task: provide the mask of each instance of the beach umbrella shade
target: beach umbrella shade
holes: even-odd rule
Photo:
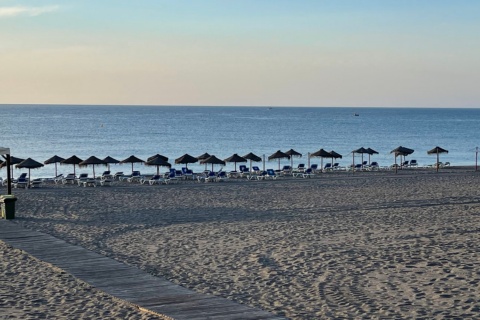
[[[94,156],[92,156],[79,163],[80,168],[81,167],[91,165],[93,166],[93,178],[95,178],[95,165],[106,165],[105,161]]]
[[[31,169],[41,168],[45,165],[41,163],[34,160],[30,158],[28,158],[23,161],[17,164],[16,163],[16,168],[28,168],[29,171],[28,176],[29,182],[31,179],[31,175],[30,173]]]
[[[45,161],[44,164],[55,164],[55,178],[58,175],[57,170],[57,163],[59,163],[65,159],[56,155],[54,155],[54,156]]]
[[[236,165],[238,161],[239,163],[246,162],[247,162],[247,159],[244,158],[235,153],[231,156],[225,159],[224,161],[227,162],[234,162],[235,166],[235,172],[237,169]]]
[[[310,153],[310,157],[320,157],[321,159],[321,168],[323,171],[323,158],[332,158],[332,154],[329,152],[323,149],[321,149],[317,151],[311,154]]]
[[[104,163],[106,164],[109,171],[110,171],[110,164],[118,164],[120,161],[112,157],[108,156],[107,157],[103,159]]]
[[[439,167],[439,154],[444,153],[448,153],[448,150],[444,149],[440,147],[436,146],[436,147],[428,151],[427,150],[427,154],[431,155],[432,154],[436,154],[437,158],[436,165],[436,170],[438,173]]]
[[[145,163],[145,165],[152,166],[156,166],[157,168],[157,175],[159,175],[159,167],[162,166],[171,168],[171,164],[166,161],[165,161],[163,156],[161,156],[159,157],[149,158]]]
[[[205,153],[195,158],[199,159],[197,160],[202,160],[206,159],[211,156],[209,153]],[[207,168],[207,164],[205,164],[205,171]]]
[[[333,150],[332,149],[329,153],[331,154],[332,162],[332,168],[334,164],[334,159],[342,159],[342,155],[338,153]]]
[[[222,160],[218,158],[214,155],[211,155],[211,156],[205,159],[200,161],[201,164],[211,164],[212,166],[212,170],[213,172],[213,168],[214,164],[225,165],[225,162]]]
[[[370,160],[370,156],[374,154],[379,154],[378,152],[370,148],[367,148],[366,151],[368,152],[366,152],[369,156],[369,166],[371,162]]]
[[[12,156],[10,156],[11,175],[13,178],[13,173],[14,165],[18,164],[25,160],[26,159],[19,158]],[[6,161],[4,161],[0,166],[0,168],[6,167],[7,165]]]
[[[302,156],[302,154],[298,152],[293,149],[291,149],[287,151],[284,153],[290,156],[291,164],[292,169],[293,167],[293,157],[301,158]]]
[[[353,159],[353,165],[355,165],[354,157],[355,153],[361,154],[362,163],[363,165],[363,154],[369,153],[368,152],[368,150],[363,147],[360,148],[352,151]]]
[[[258,156],[251,152],[246,155],[245,155],[242,157],[250,161],[250,171],[252,171],[252,162],[261,162],[262,160],[262,158]]]
[[[280,160],[283,159],[290,159],[290,155],[287,154],[279,150],[278,150],[267,158],[269,161],[273,160],[277,160],[278,158],[278,165],[280,171]]]
[[[175,164],[185,164],[186,168],[188,168],[188,164],[190,163],[194,163],[198,162],[198,159],[188,154],[184,154],[184,155],[176,159],[175,160]]]
[[[397,160],[396,162],[397,156],[405,157],[413,153],[414,151],[415,150],[411,149],[401,146],[399,146],[391,151],[390,153],[394,153],[395,165],[395,172],[397,173],[398,168],[397,167]]]
[[[132,170],[132,174],[134,170],[133,169],[134,163],[142,163],[146,162],[133,155],[131,155],[131,156],[125,159],[120,161],[119,163],[122,164],[131,163]]]
[[[75,155],[72,156],[60,162],[61,165],[69,164],[73,164],[74,168],[74,176],[75,174],[75,166],[80,164],[83,160],[78,157]]]
[[[158,157],[159,158],[166,162],[168,162],[168,157],[158,154],[152,156],[148,158],[147,157],[147,162],[153,159]]]

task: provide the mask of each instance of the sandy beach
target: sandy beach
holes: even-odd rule
[[[452,168],[436,174],[433,170],[402,170],[396,175],[392,172],[328,173],[309,179],[280,178],[274,181],[243,181],[239,179],[218,183],[180,183],[176,185],[142,185],[123,182],[110,187],[85,188],[72,185],[50,184],[38,189],[13,190],[18,199],[15,223],[52,235],[139,268],[196,291],[220,296],[294,319],[417,319],[480,318],[480,271],[478,251],[480,244],[480,174],[469,168]],[[0,242],[2,283],[8,280],[9,288],[2,286],[0,315],[12,318],[35,318],[37,312],[49,317],[149,319],[153,317],[107,295],[49,265]],[[68,304],[58,304],[63,298]],[[101,314],[108,309],[111,314]]]

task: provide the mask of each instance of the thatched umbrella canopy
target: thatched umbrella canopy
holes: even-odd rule
[[[170,168],[171,166],[172,165],[163,159],[165,157],[155,157],[153,158],[148,158],[150,159],[145,162],[145,165],[152,166],[156,166],[157,168],[157,175],[159,175],[159,167],[161,166],[168,167]]]
[[[16,168],[28,168],[29,171],[28,176],[29,182],[31,179],[31,175],[30,173],[31,169],[41,168],[45,165],[30,158],[27,158],[27,159],[17,164],[16,163]]]
[[[375,154],[379,154],[378,152],[370,148],[367,148],[366,151],[368,152],[366,152],[369,156],[369,166],[371,163],[370,159],[371,155]]]
[[[287,151],[284,153],[290,156],[291,164],[292,169],[293,167],[293,157],[301,158],[302,156],[302,154],[298,152],[293,149],[291,149]]]
[[[169,158],[165,156],[158,154],[152,156],[148,158],[147,157],[147,162],[155,158],[159,158],[166,162],[168,162],[168,160]]]
[[[440,147],[436,146],[436,147],[428,151],[427,150],[427,154],[431,155],[432,154],[436,154],[437,158],[436,165],[436,170],[438,173],[439,167],[439,154],[442,153],[448,153],[448,150],[444,149]]]
[[[401,156],[405,157],[413,153],[414,151],[415,150],[411,149],[401,146],[399,146],[391,151],[390,153],[394,153],[395,159],[395,173],[397,173],[398,169],[397,164],[397,160],[396,162],[397,156],[403,157]]]
[[[211,156],[209,153],[205,153],[195,158],[199,159],[197,160],[202,160],[206,159]]]
[[[240,163],[247,162],[247,159],[244,158],[235,153],[231,156],[223,160],[226,162],[234,162],[235,164],[235,170],[236,172],[237,168],[236,166],[238,161]]]
[[[107,166],[107,167],[110,172],[110,164],[116,164],[120,163],[120,161],[112,157],[108,156],[107,157],[103,159],[103,160]]]
[[[363,147],[360,148],[352,151],[352,156],[353,160],[352,164],[354,167],[355,163],[355,157],[354,159],[355,153],[361,154],[362,163],[363,165],[363,154],[367,154],[368,152],[368,150]]]
[[[188,154],[184,154],[184,155],[176,159],[175,160],[175,164],[185,164],[186,166],[187,169],[189,163],[194,163],[198,162],[198,159]]]
[[[213,172],[213,168],[214,164],[225,165],[225,162],[222,160],[213,155],[211,155],[211,156],[205,159],[200,161],[201,164],[211,164],[212,166],[212,170]]]
[[[131,156],[125,159],[120,161],[119,163],[122,164],[131,163],[132,170],[132,174],[134,170],[133,169],[134,163],[142,163],[146,162],[142,160],[133,155],[131,155]]]
[[[11,177],[13,177],[13,173],[14,165],[18,164],[25,160],[26,159],[19,158],[12,156],[10,156],[11,175]],[[6,167],[7,165],[6,161],[4,161],[4,162],[0,164],[0,168]]]
[[[75,155],[71,156],[71,157],[64,160],[60,162],[61,165],[68,164],[73,164],[74,168],[74,176],[75,174],[75,166],[80,164],[83,160],[78,157]]]
[[[250,171],[252,171],[252,162],[260,162],[263,160],[260,157],[251,152],[246,155],[245,155],[242,157],[250,161]]]
[[[59,163],[65,159],[56,155],[54,155],[54,156],[48,159],[43,163],[46,164],[55,164],[55,178],[58,174],[57,173],[57,163]]]
[[[81,167],[91,165],[93,166],[93,178],[95,178],[95,165],[106,165],[105,161],[94,156],[92,156],[79,163],[80,168]]]
[[[329,152],[323,149],[321,149],[317,151],[311,154],[310,153],[310,157],[320,157],[321,159],[321,168],[323,171],[323,158],[332,158],[332,154]]]
[[[280,171],[280,160],[283,159],[290,159],[290,155],[289,155],[285,153],[280,150],[277,150],[277,151],[268,157],[269,162],[270,161],[273,160],[277,160],[278,158],[278,167]]]

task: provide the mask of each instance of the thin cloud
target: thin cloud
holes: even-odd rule
[[[49,13],[59,10],[59,6],[55,5],[54,6],[34,7],[17,6],[9,7],[0,7],[0,18],[3,17],[7,17],[28,16],[38,16],[42,14]]]

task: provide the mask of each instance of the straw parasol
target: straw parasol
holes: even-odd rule
[[[212,170],[213,172],[213,168],[214,164],[225,165],[225,162],[222,160],[213,155],[211,155],[211,156],[205,159],[200,161],[201,164],[211,164],[212,166]]]
[[[103,159],[104,163],[106,164],[109,171],[110,171],[110,164],[118,164],[120,161],[112,157],[108,156],[107,157]]]
[[[293,167],[293,157],[296,157],[301,158],[302,156],[302,154],[298,152],[293,149],[291,149],[287,151],[284,153],[290,156],[291,164],[292,169]]]
[[[54,155],[54,156],[45,161],[44,164],[55,164],[55,177],[58,176],[57,171],[57,163],[59,163],[65,159],[56,155]]]
[[[152,156],[148,158],[147,157],[147,161],[149,161],[153,159],[158,157],[159,158],[165,161],[165,162],[169,162],[168,161],[169,158],[165,156],[158,154]]]
[[[263,160],[258,156],[251,152],[246,155],[242,157],[250,161],[250,171],[252,171],[252,162],[259,162]]]
[[[119,162],[120,164],[131,163],[132,170],[132,174],[134,170],[133,169],[134,163],[142,163],[146,162],[142,160],[133,155],[131,155],[131,156]]]
[[[237,162],[244,163],[242,162],[247,162],[247,159],[244,158],[235,153],[231,156],[223,160],[226,162],[234,162],[235,164],[235,171],[237,171],[237,167],[236,166]]]
[[[332,154],[323,149],[321,149],[317,151],[311,154],[310,153],[310,157],[320,157],[321,159],[321,168],[323,171],[323,158],[332,158]]]
[[[154,166],[158,167],[157,168],[157,175],[159,175],[159,168],[160,166],[171,167],[171,164],[164,160],[163,157],[160,156],[160,157],[149,158],[145,163],[145,165]]]
[[[370,157],[371,155],[375,154],[379,154],[378,152],[370,148],[367,148],[366,151],[368,152],[366,152],[369,156],[369,165],[371,164]]]
[[[95,178],[95,165],[106,165],[105,161],[94,156],[92,156],[79,163],[79,167],[91,165],[93,166],[93,178]]]
[[[13,177],[13,173],[14,165],[18,164],[25,160],[26,159],[19,158],[12,156],[10,156],[11,175],[11,177]],[[6,167],[7,165],[6,161],[4,161],[0,166],[0,168]]]
[[[352,165],[355,166],[355,158],[354,160],[355,153],[361,154],[361,158],[362,164],[363,166],[363,154],[369,153],[368,152],[368,150],[363,147],[360,148],[352,151],[352,155],[353,159]]]
[[[395,159],[395,173],[397,173],[398,169],[397,164],[397,160],[396,162],[397,156],[405,157],[413,153],[414,151],[415,150],[411,149],[401,146],[399,146],[391,151],[390,153],[394,153]]]
[[[31,169],[41,168],[45,165],[41,163],[36,161],[31,158],[28,158],[23,161],[17,164],[16,163],[16,168],[28,168],[29,171],[28,176],[29,182],[31,179],[31,175],[30,173]]]
[[[427,150],[427,154],[431,155],[432,154],[436,154],[437,158],[436,165],[436,170],[438,173],[439,169],[439,154],[442,153],[448,153],[448,150],[442,148],[438,146],[436,146],[436,147],[428,151]]]
[[[332,149],[329,153],[331,154],[332,162],[332,168],[334,164],[333,161],[334,163],[334,159],[338,159],[336,158],[342,159],[342,155],[338,153],[333,150]]]
[[[268,159],[269,161],[278,159],[278,165],[280,171],[280,160],[283,159],[290,159],[290,155],[289,155],[285,153],[280,150],[277,150],[277,151],[268,157]]]
[[[75,174],[75,166],[80,164],[83,160],[78,157],[75,155],[71,156],[71,157],[64,160],[60,162],[61,165],[68,164],[73,164],[74,168],[74,176]]]
[[[195,158],[199,159],[197,160],[202,160],[206,159],[211,156],[209,153],[205,153]],[[205,164],[205,170],[207,170],[207,164]]]
[[[184,155],[176,159],[175,160],[175,164],[185,164],[186,166],[187,169],[189,163],[194,163],[198,162],[198,159],[188,154],[184,154]]]

